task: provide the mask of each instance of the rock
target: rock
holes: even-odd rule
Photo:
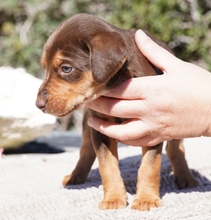
[[[19,68],[15,69],[10,67],[0,67],[0,147],[7,148],[12,148],[17,147],[27,142],[31,141],[40,136],[46,135],[50,133],[54,127],[56,120],[54,116],[47,115],[42,112],[35,106],[36,96],[39,88],[43,80],[38,79],[27,73],[23,68]]]

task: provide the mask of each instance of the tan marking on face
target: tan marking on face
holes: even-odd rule
[[[42,54],[41,61],[42,66],[45,68],[46,66],[46,54],[45,49]]]
[[[46,113],[52,114],[56,116],[63,116],[68,114],[79,107],[86,102],[96,98],[99,97],[100,93],[103,89],[103,87],[95,82],[92,76],[92,74],[90,70],[89,72],[81,73],[83,74],[83,78],[82,78],[76,82],[71,83],[65,81],[55,74],[51,76],[49,80],[45,85],[45,87],[48,91],[48,98],[46,106]]]
[[[52,65],[56,68],[58,68],[62,63],[64,57],[61,52],[62,51],[57,51],[54,56],[52,60]]]
[[[52,65],[56,68],[57,68],[63,63],[66,61],[71,61],[70,58],[67,57],[63,55],[61,51],[59,49],[55,54],[52,60]]]

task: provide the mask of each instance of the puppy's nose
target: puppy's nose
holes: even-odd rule
[[[38,98],[36,101],[36,105],[39,109],[44,110],[46,105],[46,101],[43,99],[42,98]]]
[[[44,111],[46,106],[47,100],[46,95],[47,97],[47,91],[46,89],[42,89],[42,87],[41,87],[38,93],[36,102],[36,106],[43,111]]]

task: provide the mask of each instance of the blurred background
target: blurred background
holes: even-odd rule
[[[9,66],[15,68],[22,67],[28,73],[37,78],[43,78],[43,72],[40,61],[43,46],[51,32],[64,20],[77,13],[91,13],[121,28],[126,29],[139,28],[147,30],[166,43],[172,49],[176,56],[186,61],[195,63],[211,71],[211,0],[132,0],[128,1],[124,0],[25,0],[1,0],[0,5],[0,66]],[[24,134],[33,126],[24,127],[21,131],[22,127],[18,125],[15,131],[11,131],[11,135],[6,136],[8,132],[13,126],[13,112],[17,111],[17,104],[9,105],[10,101],[7,94],[2,99],[0,94],[0,128],[0,148],[7,145],[2,143],[3,138],[7,139],[21,134],[17,134],[17,130]],[[77,115],[75,120],[72,119],[72,114],[63,119],[56,120],[60,123],[63,130],[67,130],[73,125],[78,125],[77,119],[81,120],[81,116]],[[3,101],[7,100],[8,109],[14,111],[9,115],[11,121],[1,122],[5,115],[1,116],[4,107],[7,115],[6,105]],[[7,87],[3,81],[6,75],[2,75],[0,81],[0,93],[5,92]],[[36,120],[41,117],[36,115],[33,125],[39,132],[42,125],[38,126]],[[20,111],[22,111],[24,104],[29,105],[26,101],[24,96],[23,105],[19,104]],[[24,124],[18,115],[14,117],[19,121],[20,125]],[[34,96],[31,109],[35,109],[34,101],[36,97]],[[3,74],[11,69],[2,69]],[[13,140],[12,146],[16,142],[19,137]],[[37,88],[33,92],[36,96]],[[51,121],[46,123],[55,124]],[[24,88],[21,84],[17,86]],[[2,85],[6,87],[1,90]],[[8,130],[4,133],[6,126]],[[7,93],[12,93],[9,89]],[[24,90],[22,94],[27,94]],[[26,78],[25,86],[28,81]],[[33,134],[30,140],[34,138]],[[13,81],[18,82],[15,78]],[[8,81],[8,85],[12,84]],[[11,146],[10,142],[7,146]],[[24,144],[27,141],[23,140]]]
[[[43,45],[50,34],[61,21],[76,13],[84,12],[94,14],[109,22],[121,28],[127,29],[136,28],[146,29],[155,35],[161,40],[167,43],[177,56],[185,60],[196,63],[211,71],[211,1],[209,0],[133,0],[128,1],[122,0],[24,0],[6,0],[0,2],[0,66],[7,65],[14,67],[23,67],[31,74],[38,77],[42,77],[42,70],[40,64],[40,58]]]

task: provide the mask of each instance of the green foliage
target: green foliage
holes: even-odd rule
[[[31,73],[37,76],[41,76],[42,70],[40,63],[42,48],[49,35],[61,21],[76,13],[82,12],[86,12],[94,14],[112,23],[117,26],[125,29],[138,28],[146,29],[168,44],[172,48],[176,55],[185,60],[195,62],[208,69],[211,70],[211,43],[210,39],[211,33],[211,5],[209,0],[173,0],[169,1],[163,0],[133,0],[129,1],[121,0],[115,0],[111,1],[105,0],[39,0],[7,0],[0,3],[0,65],[10,65],[15,67],[22,66],[26,68]]]
[[[113,2],[115,10],[113,10],[112,22],[118,26],[128,29],[131,28],[140,28],[148,30],[160,39],[168,44],[177,56],[187,61],[191,61],[199,64],[210,70],[211,70],[211,43],[210,39],[211,31],[211,4],[207,1],[197,1],[173,0],[169,1],[163,0],[141,0],[143,1],[135,0],[131,1],[120,0]]]

